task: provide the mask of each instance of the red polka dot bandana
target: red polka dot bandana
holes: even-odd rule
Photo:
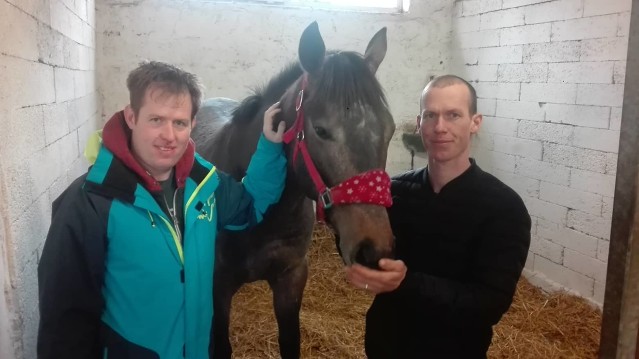
[[[371,204],[389,207],[393,204],[390,189],[390,177],[384,170],[372,170],[355,176],[321,193],[319,197],[317,209],[318,219],[323,220],[324,216],[323,210],[334,205],[351,204]]]

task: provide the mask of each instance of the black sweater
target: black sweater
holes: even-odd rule
[[[429,181],[426,169],[417,170],[392,178],[393,205],[388,211],[396,240],[396,256],[405,262],[408,268],[407,276],[396,291],[377,296],[367,315],[366,332],[366,351],[369,358],[484,358],[492,338],[492,327],[509,308],[519,278],[526,260],[530,241],[531,220],[521,198],[511,189],[493,176],[483,171],[471,159],[471,167],[443,187],[439,193],[434,193]]]

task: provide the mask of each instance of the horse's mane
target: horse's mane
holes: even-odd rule
[[[238,123],[244,123],[251,122],[264,103],[272,104],[277,101],[290,85],[298,78],[302,75],[303,71],[298,62],[292,62],[283,69],[280,73],[270,80],[266,86],[259,87],[253,90],[253,94],[243,100],[237,108],[233,112],[232,117],[232,121]]]
[[[316,103],[330,103],[343,108],[359,103],[371,105],[375,107],[388,105],[381,86],[360,54],[348,51],[332,51],[327,54],[319,77],[314,80],[316,84],[312,95]],[[255,88],[254,94],[244,99],[232,113],[232,121],[236,123],[247,123],[253,120],[265,103],[271,104],[277,101],[291,84],[304,73],[299,62],[293,62],[284,68],[280,73],[270,80],[266,86]]]

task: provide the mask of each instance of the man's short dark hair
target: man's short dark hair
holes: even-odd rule
[[[196,76],[177,67],[166,63],[155,61],[146,61],[141,63],[138,67],[129,73],[127,80],[127,85],[130,95],[130,104],[136,116],[138,115],[143,102],[146,91],[150,86],[155,86],[171,94],[177,95],[187,92],[191,95],[192,108],[191,119],[193,119],[199,110],[202,94],[201,85]]]
[[[465,85],[468,89],[470,97],[469,110],[471,116],[477,114],[477,97],[476,92],[473,86],[468,82],[460,77],[453,75],[448,74],[436,77],[429,82],[425,87],[421,94],[420,99],[420,109],[422,109],[424,100],[426,94],[430,88],[440,88],[447,87],[453,85],[461,84]]]

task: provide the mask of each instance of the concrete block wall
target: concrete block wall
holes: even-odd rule
[[[448,0],[423,0],[411,2],[410,12],[403,14],[385,14],[335,10],[336,11],[255,4],[200,1],[144,0],[135,2],[107,1],[98,2],[98,55],[97,59],[103,118],[107,117],[128,103],[125,82],[128,73],[144,58],[171,62],[199,75],[205,86],[205,97],[220,96],[241,99],[248,95],[251,89],[265,83],[291,61],[296,60],[299,39],[304,28],[313,21],[317,21],[327,48],[357,51],[363,53],[368,42],[375,32],[385,25],[388,30],[388,52],[377,73],[379,79],[386,92],[398,129],[389,149],[388,170],[392,173],[402,172],[410,168],[410,154],[402,145],[400,127],[415,128],[415,116],[419,113],[418,95],[431,75],[445,71],[448,67],[452,2]]]
[[[70,182],[86,170],[87,165],[81,155],[87,137],[96,127],[98,122],[95,71],[95,0],[0,0],[0,110],[0,117],[4,124],[0,135],[0,357],[4,359],[35,358],[36,338],[38,322],[37,265],[51,217],[50,204]]]
[[[464,0],[455,2],[451,47],[453,71],[476,85],[479,98],[479,109],[484,115],[483,128],[474,145],[474,155],[481,165],[515,189],[523,198],[533,219],[533,236],[525,271],[536,284],[571,290],[599,304],[603,302],[619,139],[619,131],[624,84],[631,0]]]

